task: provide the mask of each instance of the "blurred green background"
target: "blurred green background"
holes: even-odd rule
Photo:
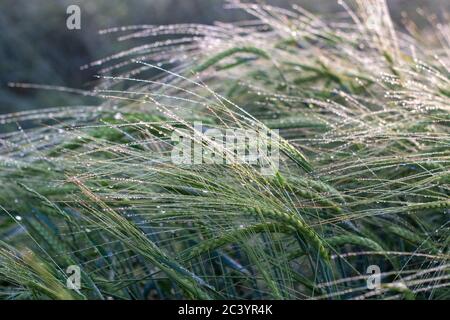
[[[223,10],[224,0],[87,0],[83,1],[57,0],[0,0],[0,113],[5,113],[37,108],[76,104],[86,102],[86,98],[40,90],[21,89],[8,87],[8,82],[26,82],[82,88],[89,88],[96,70],[91,69],[80,71],[80,66],[124,48],[139,44],[143,41],[118,43],[113,35],[99,35],[98,30],[116,26],[141,24],[200,23],[212,23],[217,20],[232,21],[246,17],[244,13],[234,10]],[[428,12],[438,13],[450,10],[450,0],[388,0],[395,21],[399,21],[401,12],[405,11],[412,15],[417,7],[425,8]],[[264,2],[286,7],[294,3],[316,12],[333,15],[342,10],[335,0],[273,0]],[[80,5],[82,30],[67,30],[66,25],[66,7],[72,4]]]

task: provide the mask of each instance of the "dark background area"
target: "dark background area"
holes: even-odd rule
[[[80,66],[133,45],[141,45],[143,40],[136,42],[117,42],[114,35],[98,35],[99,30],[116,26],[146,24],[195,23],[213,23],[218,20],[225,21],[234,21],[246,17],[244,13],[236,10],[223,10],[224,0],[87,0],[83,1],[57,0],[0,0],[0,113],[5,113],[37,108],[76,104],[87,101],[83,97],[40,90],[12,88],[8,87],[8,82],[25,82],[65,86],[79,88],[89,88],[96,70],[91,69],[80,71]],[[400,13],[404,11],[413,16],[416,7],[424,7],[427,11],[437,13],[450,10],[450,0],[388,0],[395,21],[399,21]],[[264,2],[286,7],[294,3],[314,12],[321,12],[326,15],[334,15],[343,10],[335,0],[273,0]],[[66,25],[66,7],[72,4],[80,5],[81,11],[81,30],[67,30]]]

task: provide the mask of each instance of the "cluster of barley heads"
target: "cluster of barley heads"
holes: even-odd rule
[[[59,107],[0,115],[0,244],[0,299],[450,299],[450,20],[421,12],[421,28],[407,17],[394,25],[384,0],[354,0],[340,3],[345,14],[325,19],[294,5],[290,10],[265,5],[232,0],[225,7],[248,12],[249,20],[211,25],[183,24],[162,26],[144,25],[113,28],[100,32],[139,45],[91,63],[83,68],[96,68],[98,75],[94,88],[88,91],[31,84],[11,84],[25,88],[82,94],[98,102],[91,105]],[[205,128],[221,130],[271,130],[278,139],[269,142],[280,152],[272,174],[264,174],[258,164],[245,163],[234,157],[235,150],[194,127],[200,121]],[[174,134],[183,132],[187,142],[201,144],[203,154],[214,151],[227,155],[227,163],[173,163]],[[81,288],[67,287],[68,266],[79,266]],[[378,266],[380,281],[374,288],[367,285],[368,267]]]

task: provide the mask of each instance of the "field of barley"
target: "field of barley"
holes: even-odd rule
[[[450,17],[444,5],[432,14],[432,1],[424,1],[417,11],[413,0],[405,11],[395,7],[396,1],[368,0],[316,1],[324,5],[310,8],[301,1],[280,4],[258,1],[230,0],[220,2],[220,10],[235,14],[203,23],[142,24],[128,19],[128,25],[105,28],[99,34],[118,41],[121,48],[82,64],[80,72],[92,72],[94,78],[81,88],[37,81],[26,82],[7,79],[10,94],[0,101],[21,101],[23,107],[0,113],[0,299],[237,299],[248,300],[275,299],[387,299],[450,300]],[[218,132],[265,132],[257,138],[231,143],[217,137]],[[255,162],[236,155],[241,151],[246,155],[263,146],[267,148]],[[181,161],[174,161],[174,150],[182,145],[192,147]],[[12,93],[39,92],[39,96],[18,100]],[[29,107],[33,101],[50,105]],[[222,156],[219,161],[211,161],[211,154]]]

